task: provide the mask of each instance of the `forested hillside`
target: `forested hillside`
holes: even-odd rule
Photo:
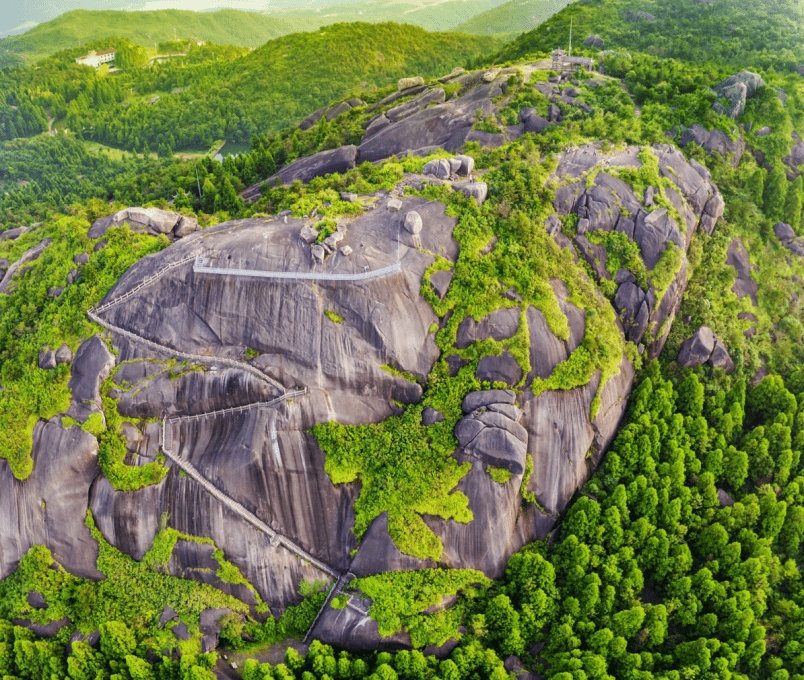
[[[557,2],[553,0],[510,0],[500,5],[480,13],[455,27],[455,31],[481,35],[506,34],[513,36],[533,29],[564,8],[570,1],[562,0]]]
[[[0,73],[0,87],[5,93],[5,105],[0,102],[0,140],[47,131],[47,114],[75,135],[120,148],[140,152],[167,147],[171,150],[207,148],[216,140],[248,142],[256,131],[277,131],[317,108],[353,93],[370,92],[411,74],[429,77],[441,74],[495,49],[500,44],[493,38],[427,32],[416,27],[393,24],[337,24],[315,32],[299,33],[273,40],[243,58],[238,50],[223,50],[212,45],[191,48],[187,56],[147,68],[132,68],[108,78],[74,62],[78,47],[43,61],[34,72],[16,68]],[[95,43],[95,47],[112,46],[136,56],[123,61],[123,65],[143,63],[141,49],[122,38]]]
[[[504,48],[495,60],[516,59],[533,52],[548,52],[558,47],[567,47],[572,19],[576,47],[589,35],[600,35],[606,48],[633,50],[661,57],[725,64],[741,69],[759,68],[789,71],[804,65],[804,47],[801,36],[804,25],[804,7],[801,3],[785,0],[766,2],[762,0],[719,0],[698,2],[691,0],[646,0],[637,4],[629,0],[592,0],[573,4],[539,28],[521,36]]]
[[[76,9],[35,27],[22,34],[0,39],[1,67],[17,62],[29,65],[57,52],[111,37],[124,38],[140,46],[160,52],[160,44],[176,39],[207,42],[256,48],[273,39],[288,34],[315,30],[322,26],[344,22],[361,22],[380,23],[392,21],[422,27],[432,32],[449,31],[476,14],[495,8],[502,0],[425,0],[371,0],[370,2],[334,4],[330,6],[277,8],[273,6],[262,12],[227,9],[210,12],[199,12],[183,10],[125,11]],[[534,18],[541,22],[561,7],[542,3],[537,10],[529,11],[527,24],[520,29],[500,26],[501,30],[485,31],[462,29],[458,32],[481,33],[485,34],[525,30],[535,26]]]

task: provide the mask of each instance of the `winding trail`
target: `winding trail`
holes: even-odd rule
[[[174,452],[173,425],[180,423],[235,414],[261,408],[268,408],[298,396],[307,395],[307,389],[290,390],[246,362],[228,358],[183,352],[148,339],[104,320],[101,314],[132,298],[138,293],[178,267],[193,262],[194,273],[308,281],[360,281],[402,271],[397,246],[397,261],[393,264],[377,270],[354,274],[333,274],[309,272],[284,272],[206,267],[203,257],[192,255],[173,262],[154,273],[119,297],[88,310],[88,317],[94,322],[110,331],[130,340],[136,345],[142,345],[169,356],[198,363],[222,365],[238,369],[254,375],[279,390],[281,394],[273,400],[188,416],[163,417],[160,448],[166,456],[213,497],[245,521],[268,536],[272,547],[281,545],[301,559],[336,580],[305,637],[305,641],[309,638],[318,620],[334,598],[341,594],[345,586],[355,577],[351,574],[344,574],[310,554],[298,545],[272,528],[253,513],[213,484],[191,463]],[[367,616],[367,610],[352,603],[350,599],[346,606],[362,616]]]

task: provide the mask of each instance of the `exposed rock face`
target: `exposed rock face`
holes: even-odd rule
[[[90,486],[100,471],[97,464],[97,443],[94,437],[78,427],[63,428],[57,417],[47,422],[41,421],[34,427],[32,455],[34,466],[32,475],[22,483],[14,478],[5,460],[0,460],[0,483],[4,492],[0,495],[0,514],[4,521],[0,523],[0,579],[5,578],[15,569],[20,559],[32,545],[44,544],[51,550],[56,560],[72,573],[82,577],[97,578],[101,576],[95,567],[98,552],[97,545],[84,524]]]
[[[604,48],[604,42],[602,38],[597,34],[593,34],[588,36],[584,41],[584,45],[588,47],[592,47],[600,49]]]
[[[748,256],[748,252],[744,245],[740,239],[734,239],[730,244],[727,250],[727,258],[726,263],[734,267],[736,271],[736,275],[734,284],[731,289],[739,298],[750,296],[753,306],[757,305],[756,294],[758,290],[758,284],[752,279],[751,274],[752,268]]]
[[[357,147],[349,145],[332,150],[325,151],[300,159],[279,171],[274,177],[270,178],[269,182],[277,179],[284,184],[289,184],[296,180],[308,183],[313,177],[333,173],[344,173],[356,166],[357,154]]]
[[[679,365],[686,368],[703,365],[708,362],[711,366],[724,369],[727,373],[731,373],[735,367],[727,349],[720,340],[716,337],[711,329],[705,326],[701,326],[694,335],[682,344],[677,359]]]
[[[88,233],[89,238],[94,239],[102,237],[109,227],[128,224],[132,230],[156,235],[163,234],[179,238],[189,235],[198,229],[197,221],[193,218],[186,217],[176,213],[155,208],[130,207],[120,211],[112,215],[95,220]]]
[[[723,114],[735,119],[739,117],[744,112],[746,100],[753,97],[759,87],[764,85],[762,78],[757,74],[745,70],[719,83],[714,89],[718,97],[725,97],[729,103],[725,106],[718,102],[713,103],[713,109],[718,113]]]
[[[57,363],[55,351],[51,348],[45,347],[40,350],[38,360],[38,365],[40,369],[48,370],[56,368]]]
[[[730,158],[732,166],[737,167],[745,151],[745,142],[742,136],[738,131],[736,140],[732,140],[722,131],[715,129],[711,131],[696,123],[683,131],[679,139],[679,145],[684,147],[693,142],[697,144],[713,155],[719,155],[725,158]]]
[[[781,242],[784,247],[792,253],[800,257],[804,257],[804,239],[796,236],[795,232],[789,224],[783,222],[779,222],[774,225],[774,232],[776,236]]]
[[[695,230],[700,227],[710,234],[723,213],[724,202],[716,186],[700,171],[688,163],[678,150],[668,145],[653,145],[652,150],[658,160],[660,176],[670,180],[675,187],[661,189],[683,221],[680,225],[667,209],[656,205],[657,187],[641,196],[636,196],[630,186],[616,176],[617,167],[640,168],[638,147],[628,147],[614,155],[602,154],[599,143],[592,143],[572,150],[563,156],[554,174],[561,184],[555,191],[554,207],[558,215],[573,213],[578,215],[575,245],[579,254],[587,260],[600,278],[612,278],[606,267],[605,249],[594,245],[583,235],[588,232],[616,230],[625,234],[639,246],[641,256],[649,275],[671,242],[685,254]],[[630,341],[646,344],[650,358],[658,355],[669,331],[669,325],[678,310],[686,283],[686,256],[682,255],[680,269],[660,300],[651,280],[646,290],[640,289],[634,277],[617,273],[619,286],[614,303]],[[596,174],[588,187],[585,177],[594,170]],[[554,238],[561,240],[558,220]]]

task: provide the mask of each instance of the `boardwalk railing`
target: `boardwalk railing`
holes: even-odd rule
[[[101,313],[129,299],[138,292],[144,288],[149,286],[157,280],[174,269],[180,266],[196,259],[196,256],[189,256],[172,263],[145,279],[136,286],[121,296],[95,308],[96,312]]]
[[[136,344],[142,344],[162,353],[184,360],[205,364],[221,365],[245,371],[266,382],[284,393],[285,389],[283,385],[249,364],[237,360],[211,355],[201,355],[183,352],[147,339],[132,332],[121,328],[106,321],[99,316],[96,309],[89,309],[88,314],[90,319],[108,330],[128,338]]]
[[[341,576],[335,569],[314,557],[290,540],[272,529],[244,506],[227,495],[212,484],[190,463],[169,450],[162,448],[164,454],[222,504],[238,515],[247,522],[267,535],[271,540],[271,545],[280,544],[293,553],[319,570],[337,579]]]
[[[255,402],[255,403],[192,415],[167,417],[163,421],[163,431],[166,425],[184,421],[190,421],[238,413],[248,411],[254,409],[273,406],[283,401],[291,399],[296,397],[303,396],[307,393],[307,389],[288,391],[276,398],[265,402]]]
[[[197,258],[193,268],[194,273],[277,279],[307,281],[358,281],[376,278],[401,271],[401,264],[398,262],[380,269],[354,274],[342,274],[307,272],[286,272],[217,267],[207,267],[203,259]]]

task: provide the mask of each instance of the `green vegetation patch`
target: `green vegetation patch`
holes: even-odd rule
[[[470,598],[476,594],[476,590],[486,588],[492,582],[479,571],[464,569],[429,569],[418,571],[391,572],[353,580],[349,587],[358,589],[374,601],[368,615],[378,622],[381,636],[389,636],[405,628],[410,634],[412,643],[416,649],[431,644],[439,646],[451,638],[458,636],[457,629],[462,619],[464,607],[459,605],[428,615],[424,614],[425,610],[442,603],[443,597],[455,595],[461,590]]]
[[[344,318],[332,310],[326,309],[324,313],[328,319],[334,323],[342,325]]]
[[[487,471],[492,480],[500,484],[504,484],[511,480],[512,475],[511,471],[504,468],[500,468],[492,466],[487,467]]]
[[[450,378],[447,363],[440,360],[429,377],[428,388],[422,403],[407,407],[402,416],[394,416],[379,424],[347,426],[336,423],[315,424],[312,431],[326,454],[325,468],[334,484],[348,483],[360,479],[362,485],[360,495],[355,504],[356,523],[353,530],[359,541],[373,520],[383,512],[387,512],[390,537],[401,551],[417,557],[438,560],[443,552],[443,543],[421,519],[425,513],[465,523],[472,519],[466,495],[453,489],[472,467],[468,462],[460,466],[452,455],[458,445],[452,431],[462,416],[461,401],[466,392],[481,388],[474,376],[476,363],[461,369],[457,378]],[[425,427],[421,425],[421,413],[429,405],[444,414],[446,421]]]
[[[0,296],[0,314],[4,318],[0,328],[0,380],[4,388],[0,395],[0,458],[6,458],[17,479],[25,479],[32,471],[31,449],[33,428],[40,419],[48,419],[69,409],[71,398],[68,386],[70,367],[63,364],[52,370],[38,369],[38,352],[44,346],[55,348],[66,342],[73,349],[85,338],[100,330],[86,316],[86,309],[99,301],[129,267],[139,259],[168,245],[168,239],[131,233],[127,227],[113,228],[106,233],[107,246],[93,255],[76,282],[65,287],[61,296],[55,298],[48,296],[48,289],[65,285],[68,272],[75,267],[72,257],[85,252],[92,252],[94,243],[85,236],[89,227],[86,211],[78,215],[55,219],[12,242],[2,242],[0,256],[17,259],[25,251],[46,238],[54,239],[54,243],[46,247],[39,258],[26,264],[24,274],[18,273],[5,295]]]

